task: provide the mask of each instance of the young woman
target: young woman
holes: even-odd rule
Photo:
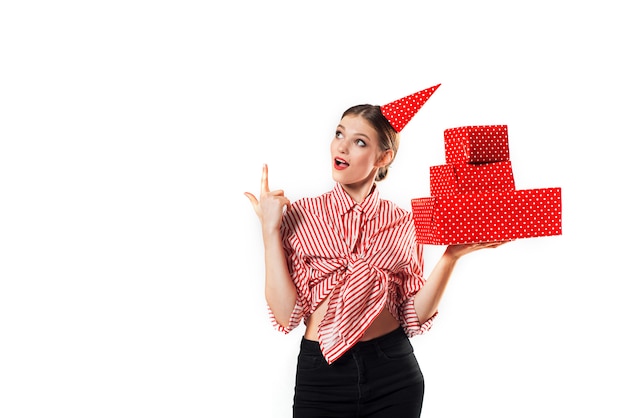
[[[408,338],[429,329],[456,262],[462,256],[478,249],[498,247],[502,242],[448,246],[426,281],[423,277],[422,246],[416,243],[411,213],[380,197],[375,183],[384,179],[397,152],[400,131],[435,90],[436,86],[383,106],[359,105],[344,111],[330,146],[330,160],[335,187],[321,196],[302,199],[292,204],[282,190],[270,190],[268,183],[268,167],[263,165],[260,196],[246,193],[261,223],[265,257],[265,295],[274,326],[287,334],[303,321],[306,326],[298,357],[293,412],[294,418],[315,417],[420,417],[424,390],[423,377]]]

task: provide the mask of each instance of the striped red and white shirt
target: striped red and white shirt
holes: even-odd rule
[[[431,327],[434,316],[421,323],[415,312],[413,301],[415,295],[423,285],[423,247],[416,243],[414,225],[410,213],[391,202],[380,198],[377,188],[359,205],[337,183],[332,190],[315,198],[304,198],[296,201],[284,215],[281,229],[284,248],[290,273],[297,289],[298,298],[288,326],[284,327],[277,323],[271,311],[270,315],[273,325],[286,334],[308,318],[323,300],[330,296],[327,312],[318,330],[318,338],[322,352],[330,365],[360,340],[366,330],[385,307],[399,322],[409,337],[423,333]]]

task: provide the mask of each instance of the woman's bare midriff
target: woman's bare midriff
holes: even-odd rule
[[[399,327],[399,323],[385,307],[365,332],[360,341],[365,341],[373,339],[389,333]],[[318,341],[318,328],[328,308],[328,298],[322,302],[308,319],[306,323],[305,339],[314,341]]]

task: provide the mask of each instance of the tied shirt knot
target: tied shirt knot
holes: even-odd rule
[[[338,358],[361,339],[367,327],[356,325],[364,322],[370,324],[380,313],[386,304],[388,284],[388,275],[382,270],[369,264],[367,255],[363,253],[352,253],[344,259],[341,277],[330,295],[328,307],[325,317],[320,326],[318,334],[321,350],[329,364]],[[332,321],[327,319],[332,317]]]

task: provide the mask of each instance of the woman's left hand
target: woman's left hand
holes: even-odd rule
[[[450,256],[455,258],[459,258],[464,255],[468,254],[477,250],[488,248],[496,248],[510,241],[498,241],[496,242],[477,243],[463,244],[456,244],[448,246],[445,253]]]

